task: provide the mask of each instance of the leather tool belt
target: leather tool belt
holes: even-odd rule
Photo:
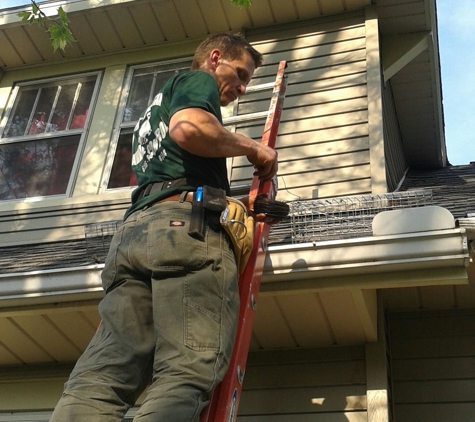
[[[248,215],[247,209],[241,201],[231,197],[227,197],[224,190],[207,186],[203,186],[203,209],[205,210],[208,223],[217,230],[220,227],[227,233],[232,243],[237,266],[239,274],[243,272],[249,258],[253,246],[254,224],[253,218]]]
[[[221,212],[220,223],[229,236],[233,244],[237,267],[240,275],[244,270],[253,247],[254,228],[255,224],[254,219],[248,215],[247,209],[242,202],[231,197],[226,197],[227,204],[226,208]]]

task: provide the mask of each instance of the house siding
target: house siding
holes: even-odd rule
[[[277,63],[281,60],[287,60],[288,86],[277,141],[277,149],[279,153],[279,200],[307,199],[371,193],[371,175],[368,130],[368,95],[366,73],[366,32],[363,14],[353,14],[343,19],[325,20],[294,27],[247,33],[247,37],[264,56],[264,66],[256,70],[253,85],[272,81]],[[250,184],[253,169],[244,157],[234,159],[231,174],[231,185]],[[268,94],[252,94],[242,99],[239,104],[239,114],[261,111],[268,106]],[[237,126],[237,131],[258,140],[262,137],[263,123],[248,123]]]
[[[327,422],[367,422],[366,399],[366,372],[364,345],[353,347],[335,347],[316,349],[307,349],[252,352],[249,356],[238,415],[238,422],[305,422],[317,420]]]
[[[475,418],[475,336],[474,332],[475,322],[475,309],[460,310],[407,312],[392,313],[389,317],[391,359],[395,422],[417,422],[421,421],[442,422],[472,422]]]
[[[388,80],[382,90],[383,110],[384,132],[384,147],[386,162],[386,171],[389,192],[395,191],[405,172],[408,167],[404,154],[401,135],[395,108],[391,84]]]

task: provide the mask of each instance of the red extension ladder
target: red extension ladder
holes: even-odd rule
[[[254,234],[254,246],[246,267],[239,280],[240,306],[239,323],[233,353],[228,371],[224,379],[217,387],[213,393],[210,403],[202,412],[200,422],[234,422],[236,419],[251,338],[254,316],[266,254],[269,231],[269,225],[262,223],[256,223]],[[261,142],[275,149],[276,138],[282,112],[287,83],[287,79],[285,75],[286,61],[281,61],[278,68],[272,96]],[[274,199],[277,191],[276,180],[262,182],[255,176],[252,182],[249,196],[254,199],[258,193],[266,193],[270,199]]]

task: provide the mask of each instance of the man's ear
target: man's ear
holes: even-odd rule
[[[220,50],[219,49],[215,49],[210,52],[209,57],[210,62],[212,70],[215,71],[219,65],[222,58],[222,54]]]

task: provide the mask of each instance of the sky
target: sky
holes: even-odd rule
[[[439,36],[439,44],[441,67],[445,132],[448,159],[451,165],[460,165],[475,162],[475,116],[475,85],[475,0],[437,0]],[[29,0],[0,0],[0,9],[25,4],[29,4]]]

